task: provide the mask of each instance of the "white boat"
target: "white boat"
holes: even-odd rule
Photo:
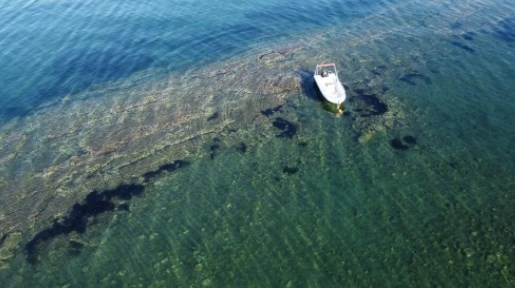
[[[315,74],[314,75],[315,81],[321,92],[324,98],[331,103],[336,104],[338,111],[341,112],[340,108],[341,104],[345,101],[346,97],[346,93],[343,86],[339,80],[335,63],[330,63],[328,64],[320,64],[316,66]]]

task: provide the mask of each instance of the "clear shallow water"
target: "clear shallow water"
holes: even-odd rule
[[[194,156],[187,168],[161,175],[147,184],[144,194],[127,201],[130,212],[117,211],[96,216],[86,233],[61,236],[42,246],[38,264],[29,264],[21,251],[0,274],[11,286],[80,286],[189,286],[234,287],[435,286],[508,287],[513,281],[513,226],[514,156],[511,147],[514,141],[513,73],[513,14],[504,1],[472,2],[470,6],[451,1],[438,5],[380,3],[375,11],[364,3],[344,1],[342,5],[370,14],[372,18],[346,18],[348,14],[332,14],[332,20],[354,36],[351,41],[339,38],[339,32],[314,21],[325,9],[307,6],[296,9],[274,3],[266,9],[259,5],[230,8],[274,26],[280,32],[264,32],[262,37],[274,42],[280,38],[321,33],[330,33],[325,43],[313,43],[324,56],[345,66],[342,77],[349,86],[350,99],[360,97],[357,91],[378,82],[389,89],[382,99],[398,99],[403,104],[396,107],[388,101],[389,109],[399,109],[398,121],[362,145],[357,141],[355,116],[360,113],[350,104],[350,116],[339,118],[326,111],[309,85],[299,94],[289,98],[283,110],[260,120],[266,131],[242,129],[236,137],[247,149],[238,149],[226,138],[206,144],[205,152]],[[213,58],[205,58],[205,53],[184,58],[184,63],[198,59],[216,66],[219,60],[239,54],[210,44],[195,46],[213,50]],[[280,116],[298,125],[298,131],[291,139],[274,137],[281,131],[271,125]],[[232,44],[243,53],[248,45],[267,46],[260,37]],[[189,69],[181,61],[162,60],[164,69]],[[204,10],[200,4],[184,8],[183,15]],[[415,136],[417,144],[409,144],[404,136]],[[269,16],[284,10],[290,17]],[[83,244],[83,248],[74,248],[70,239]],[[393,139],[400,139],[400,149],[394,149]],[[327,42],[341,48],[326,49]],[[227,33],[228,39],[238,33]]]

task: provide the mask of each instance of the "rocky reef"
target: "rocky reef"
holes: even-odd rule
[[[375,51],[359,50],[384,32],[371,30],[358,41],[348,41],[338,33],[322,33],[299,39],[293,44],[279,44],[271,48],[253,47],[244,55],[180,73],[169,73],[154,69],[148,69],[116,82],[99,85],[81,93],[65,97],[41,107],[33,114],[12,120],[2,126],[0,136],[0,229],[0,235],[10,235],[0,245],[0,251],[16,251],[24,238],[26,243],[56,223],[61,223],[76,204],[83,205],[91,191],[113,191],[125,183],[136,185],[148,185],[156,178],[169,173],[182,166],[182,162],[170,162],[170,159],[185,159],[207,156],[215,160],[226,149],[245,154],[251,142],[243,137],[283,138],[288,141],[302,133],[302,128],[291,102],[298,98],[315,98],[310,80],[315,64],[335,60],[342,63],[342,80],[347,86],[348,100],[344,117],[350,117],[357,141],[364,144],[377,134],[391,128],[405,117],[401,102],[384,84],[406,75],[405,80],[416,84],[431,81],[409,71],[420,71],[404,65],[413,61],[413,55],[406,55],[404,60],[396,58],[381,60],[381,65],[372,61],[363,61],[366,57],[373,58]],[[121,212],[130,210],[125,202],[108,207]],[[295,175],[296,167],[288,167],[282,172]],[[401,77],[392,72],[401,69]],[[71,229],[64,234],[81,232]],[[35,241],[35,247],[46,241]],[[361,51],[359,55],[351,51]]]
[[[13,232],[15,233],[4,234],[0,239],[0,267],[2,267],[7,264],[10,259],[14,257],[16,253],[19,248],[19,244],[22,239],[22,234],[19,232]]]
[[[152,71],[146,71],[125,80],[96,87],[81,94],[67,97],[41,108],[35,114],[12,120],[3,126],[0,135],[0,144],[3,148],[0,152],[0,204],[0,234],[5,237],[0,245],[1,261],[10,258],[22,240],[29,238],[65,215],[92,191],[111,191],[123,183],[135,183],[139,185],[159,175],[175,169],[182,163],[167,164],[165,159],[181,159],[191,155],[203,155],[202,147],[212,139],[212,135],[229,130],[236,131],[249,125],[259,125],[254,120],[261,112],[284,104],[288,96],[301,91],[301,78],[294,68],[293,56],[301,47],[283,47],[278,50],[282,58],[261,57],[266,53],[255,54],[182,74],[174,74],[158,79],[146,80],[146,74],[157,74]],[[247,148],[240,140],[233,145],[243,154]],[[73,229],[56,229],[73,233]],[[36,247],[42,241],[34,241]]]

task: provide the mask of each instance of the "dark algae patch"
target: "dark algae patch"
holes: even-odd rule
[[[299,170],[299,168],[295,167],[284,166],[282,170],[283,173],[290,175],[296,174]]]
[[[126,211],[126,212],[130,211],[130,207],[129,206],[127,203],[123,203],[123,204],[118,205],[117,209],[120,211]]]
[[[367,117],[372,116],[381,115],[387,112],[388,108],[386,104],[380,101],[376,94],[371,93],[367,94],[364,90],[360,89],[355,89],[354,92],[358,95],[355,97],[350,99],[350,101],[355,103],[356,108],[353,110],[356,112],[362,117]]]
[[[145,189],[145,185],[134,183],[129,184],[122,184],[115,188],[101,191],[95,190],[88,194],[83,202],[74,204],[65,217],[59,220],[55,220],[52,225],[36,234],[25,246],[26,258],[29,263],[37,263],[39,249],[42,244],[50,241],[58,236],[67,235],[74,232],[80,234],[85,233],[91,220],[104,213],[116,210],[121,211],[129,211],[129,205],[123,201],[118,206],[119,200],[130,200],[135,196],[141,195]],[[171,172],[184,167],[190,163],[184,160],[176,160],[176,161],[162,165],[157,170],[148,172],[142,175],[146,182],[164,172]],[[82,244],[70,239],[70,246],[74,251],[82,249]]]
[[[8,236],[8,234],[4,234],[0,239],[0,247],[1,247],[7,238]]]
[[[408,150],[409,148],[410,147],[406,145],[398,138],[394,138],[394,139],[390,141],[390,144],[394,149],[399,150]]]
[[[262,109],[261,114],[268,117],[271,116],[277,112],[280,112],[282,108],[282,105],[280,105],[274,108],[269,108],[265,110],[263,110]]]
[[[415,137],[410,135],[408,135],[401,138],[394,138],[394,139],[390,141],[390,144],[394,149],[399,150],[403,150],[403,151],[407,150],[411,148],[418,143]]]
[[[237,151],[241,153],[242,153],[242,154],[247,152],[247,145],[243,142],[239,143],[236,147]]]
[[[292,138],[297,132],[297,125],[284,119],[285,118],[278,117],[272,123],[274,127],[282,131],[282,132],[276,135],[276,137],[283,138]]]
[[[376,95],[372,94],[373,95],[362,95],[362,100],[366,103],[372,107],[372,108],[369,112],[369,113],[362,114],[362,116],[370,116],[379,115],[383,114],[387,112],[387,106],[378,99]]]
[[[68,244],[68,253],[72,255],[76,255],[80,254],[80,253],[84,247],[84,244],[83,244],[79,242],[74,240],[70,240]]]
[[[411,145],[415,145],[417,142],[416,138],[414,136],[408,135],[406,136],[404,136],[403,139],[407,144]]]
[[[144,186],[140,184],[122,184],[116,188],[99,192],[95,190],[88,195],[82,204],[74,204],[66,217],[59,221],[56,220],[50,227],[39,232],[25,245],[25,249],[27,261],[31,263],[36,263],[38,259],[38,248],[42,243],[50,241],[54,238],[74,232],[81,234],[85,232],[88,226],[88,221],[93,218],[101,214],[115,209],[114,199],[119,199],[128,200],[135,196],[140,195],[144,190]]]
[[[384,71],[387,67],[384,65],[380,65],[376,67],[371,71],[373,76],[380,76],[384,73],[381,72]],[[346,89],[348,89],[348,87],[343,87]]]
[[[208,123],[210,121],[212,121],[218,119],[220,116],[219,112],[216,112],[214,113],[210,116],[207,118]]]
[[[218,152],[221,148],[222,147],[220,143],[220,139],[218,138],[214,138],[212,143],[209,148],[210,154],[210,158],[213,159],[215,158],[218,153]]]
[[[147,172],[143,174],[145,181],[148,181],[164,172],[172,172],[180,168],[182,168],[188,165],[190,163],[189,162],[182,160],[177,160],[173,162],[161,165],[157,170]]]
[[[416,86],[417,84],[416,80],[420,80],[425,82],[427,84],[432,84],[432,83],[431,79],[427,76],[424,75],[417,72],[413,73],[409,73],[401,77],[399,80],[413,86]]]

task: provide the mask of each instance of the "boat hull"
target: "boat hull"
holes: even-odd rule
[[[316,75],[314,77],[317,85],[323,97],[329,102],[337,105],[338,106],[342,104],[346,99],[346,93],[344,88],[338,78],[335,74],[331,74],[326,76]]]

